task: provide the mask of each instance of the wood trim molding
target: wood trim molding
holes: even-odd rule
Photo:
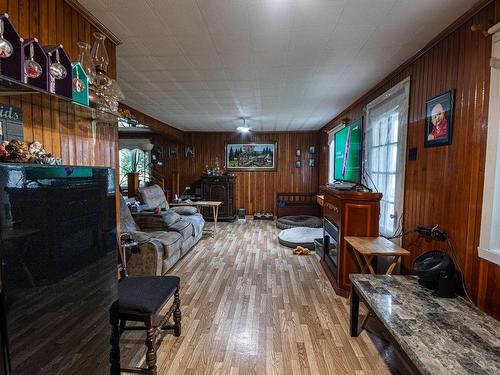
[[[119,105],[120,108],[128,109],[138,122],[147,126],[155,133],[164,136],[166,139],[175,143],[184,143],[184,132],[168,124],[154,118],[148,115],[125,104],[121,103]]]
[[[86,19],[90,23],[98,29],[104,34],[105,34],[107,38],[117,46],[123,42],[111,31],[96,17],[91,13],[81,4],[80,4],[78,0],[64,0],[64,2],[74,9]]]

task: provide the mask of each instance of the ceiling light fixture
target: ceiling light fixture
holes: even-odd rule
[[[243,122],[243,126],[241,126],[237,127],[237,131],[241,132],[242,133],[248,133],[250,131],[250,127],[247,127],[246,124],[246,119],[244,118],[242,118]]]

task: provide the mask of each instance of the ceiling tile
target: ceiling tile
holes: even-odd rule
[[[140,110],[181,129],[222,131],[235,129],[242,116],[249,116],[252,128],[260,130],[295,130],[318,129],[415,53],[474,4],[476,0],[146,0],[142,1],[120,0],[79,0],[124,42],[117,49],[118,80],[127,98],[125,102]]]

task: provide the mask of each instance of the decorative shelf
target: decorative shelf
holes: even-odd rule
[[[76,116],[82,119],[95,120],[110,123],[118,123],[118,121],[122,116],[119,115],[110,111],[106,111],[83,105],[75,102],[63,96],[43,90],[37,87],[27,84],[25,84],[11,78],[0,75],[0,96],[3,97],[29,95],[39,95],[45,98],[49,98],[58,102],[59,112]]]

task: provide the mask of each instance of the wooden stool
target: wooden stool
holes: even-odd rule
[[[181,316],[179,292],[180,278],[175,276],[150,276],[146,277],[127,277],[121,280],[118,285],[118,300],[113,303],[110,309],[110,323],[112,327],[110,362],[110,375],[120,375],[121,371],[131,373],[157,374],[156,341],[159,332],[163,330],[173,330],[173,334],[178,337],[181,333]],[[146,355],[146,362],[147,368],[122,369],[120,365],[120,353],[119,342],[121,334],[126,330],[146,330],[145,344],[147,348]],[[161,318],[159,323],[155,325],[154,319],[173,296],[173,302],[165,315]],[[143,322],[145,327],[140,326],[126,327],[126,321]],[[174,325],[166,325],[167,321],[173,314]]]

